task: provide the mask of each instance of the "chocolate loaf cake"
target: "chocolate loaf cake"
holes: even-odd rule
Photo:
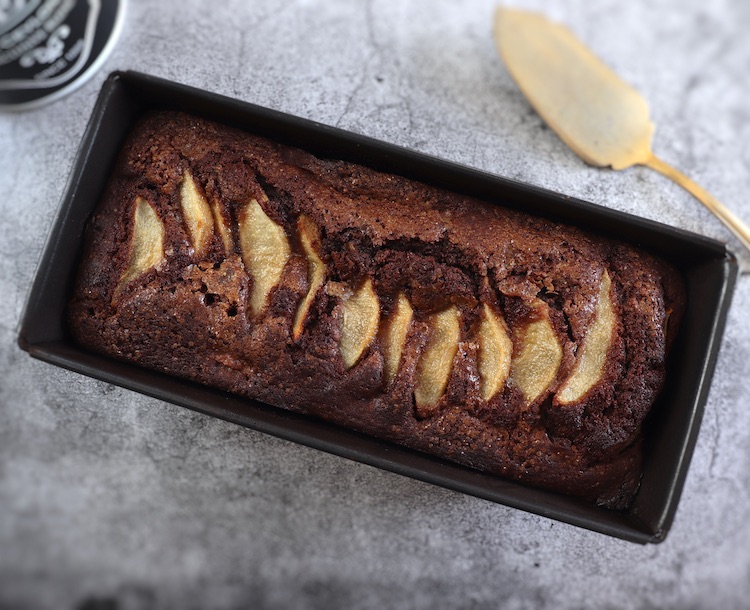
[[[642,424],[664,382],[666,355],[684,306],[680,275],[665,262],[626,244],[347,162],[317,158],[306,152],[182,113],[160,112],[144,116],[127,141],[101,202],[87,229],[82,262],[70,306],[70,329],[77,341],[92,350],[316,417],[481,470],[583,498],[611,508],[625,508],[638,488],[642,461]]]

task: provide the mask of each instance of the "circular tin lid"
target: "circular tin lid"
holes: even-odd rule
[[[0,110],[21,110],[37,107],[64,96],[85,82],[102,64],[112,49],[122,26],[125,0],[0,0]]]

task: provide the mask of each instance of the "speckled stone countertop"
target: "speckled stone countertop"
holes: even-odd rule
[[[80,89],[50,106],[0,118],[0,423],[0,608],[83,609],[210,608],[349,608],[665,609],[750,608],[750,279],[743,275],[738,283],[701,431],[672,530],[663,544],[640,546],[377,470],[214,419],[33,360],[15,344],[24,303],[75,154],[101,83],[111,70],[136,69],[326,123],[737,244],[726,229],[684,191],[646,168],[616,172],[588,167],[569,151],[528,106],[496,55],[490,33],[493,0],[439,1],[264,0],[223,2],[130,0],[120,41],[101,71]],[[542,10],[568,25],[649,100],[656,127],[655,152],[687,173],[743,218],[750,219],[750,4],[743,0],[638,2],[517,0],[515,5]]]

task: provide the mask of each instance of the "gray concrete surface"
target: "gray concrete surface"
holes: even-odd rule
[[[738,285],[704,420],[673,530],[663,544],[643,547],[386,473],[216,420],[32,360],[15,345],[18,324],[35,269],[99,86],[110,70],[134,68],[320,121],[724,240],[730,234],[683,191],[646,168],[615,172],[590,168],[573,155],[532,112],[496,56],[489,32],[493,0],[449,1],[264,0],[223,2],[130,0],[122,38],[101,72],[81,89],[48,108],[0,117],[0,472],[0,607],[21,609],[304,608],[700,609],[750,607],[750,328],[750,284],[744,276]],[[540,9],[565,22],[649,99],[656,124],[655,151],[688,173],[743,217],[750,220],[750,5],[745,0],[636,2],[518,0],[517,5]]]

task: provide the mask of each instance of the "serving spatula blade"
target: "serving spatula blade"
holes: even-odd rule
[[[650,119],[648,104],[640,93],[623,80],[576,38],[570,30],[537,13],[499,6],[494,18],[494,38],[499,53],[512,77],[531,104],[544,120],[574,152],[590,165],[620,170],[636,165],[647,166],[661,173],[687,190],[725,224],[750,252],[750,228],[705,190],[681,172],[654,155],[651,148],[654,126]]]

